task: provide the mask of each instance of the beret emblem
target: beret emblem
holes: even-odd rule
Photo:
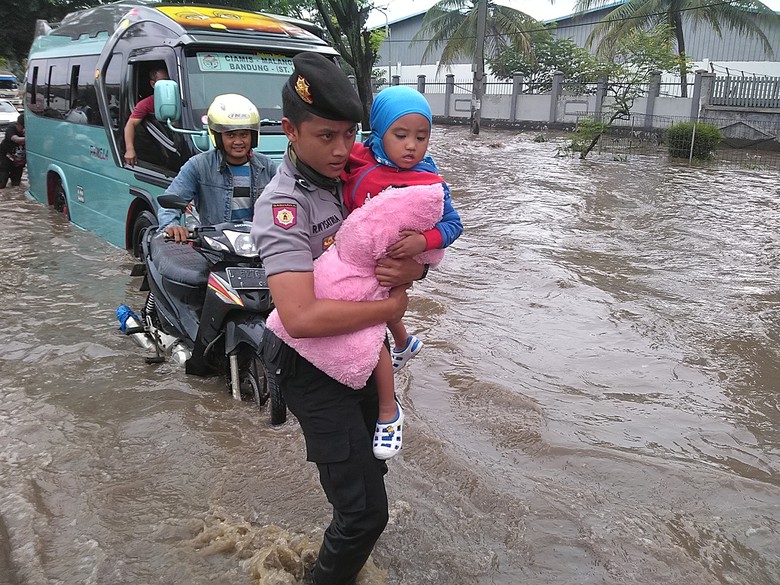
[[[311,95],[309,83],[303,77],[299,75],[296,83],[295,84],[295,88],[298,95],[302,100],[308,104],[313,104],[313,100]]]

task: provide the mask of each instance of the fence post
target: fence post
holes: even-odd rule
[[[423,74],[421,74],[417,76],[417,91],[422,94],[426,93],[425,92],[425,86],[426,76]]]
[[[653,127],[653,120],[655,100],[660,95],[661,73],[656,71],[650,74],[645,116],[644,126],[646,129]]]
[[[512,89],[510,111],[510,122],[515,122],[517,119],[517,103],[522,90],[523,82],[523,78],[522,74],[515,72],[512,76]]]
[[[594,112],[594,116],[597,121],[601,121],[603,105],[604,100],[606,96],[607,90],[607,79],[603,78],[599,78],[597,81],[597,86],[595,100]]]
[[[396,86],[400,85],[400,75],[393,75],[392,78],[391,85]]]
[[[701,102],[701,107],[703,108],[712,104],[713,101],[716,73],[706,71],[702,73]]]
[[[699,117],[701,105],[702,87],[703,75],[706,70],[697,70],[695,74],[690,115],[690,122],[696,122]]]
[[[454,94],[455,77],[454,74],[447,74],[445,78],[445,93],[444,114],[445,118],[450,116],[450,109],[452,98]]]
[[[562,92],[562,87],[564,75],[561,71],[555,71],[553,74],[552,87],[550,97],[551,98],[550,107],[549,123],[555,123],[557,120],[557,114],[558,100]]]
[[[354,90],[357,91],[356,78],[354,75],[349,75],[348,77],[350,82]]]

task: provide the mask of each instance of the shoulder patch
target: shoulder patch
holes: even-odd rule
[[[297,204],[290,203],[278,204],[272,204],[272,211],[274,224],[286,230],[294,227],[297,223]]]

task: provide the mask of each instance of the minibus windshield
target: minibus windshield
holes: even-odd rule
[[[208,107],[218,94],[235,93],[245,96],[253,102],[259,111],[261,118],[278,122],[282,117],[282,103],[281,92],[283,86],[293,71],[292,58],[284,56],[263,54],[200,51],[186,58],[190,105],[196,126],[201,123],[205,125]]]

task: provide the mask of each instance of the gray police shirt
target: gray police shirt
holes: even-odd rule
[[[285,153],[282,164],[255,204],[251,234],[260,249],[260,256],[268,276],[285,272],[313,272],[313,261],[331,246],[346,214],[340,191],[335,195],[330,191],[309,183],[296,170]]]

